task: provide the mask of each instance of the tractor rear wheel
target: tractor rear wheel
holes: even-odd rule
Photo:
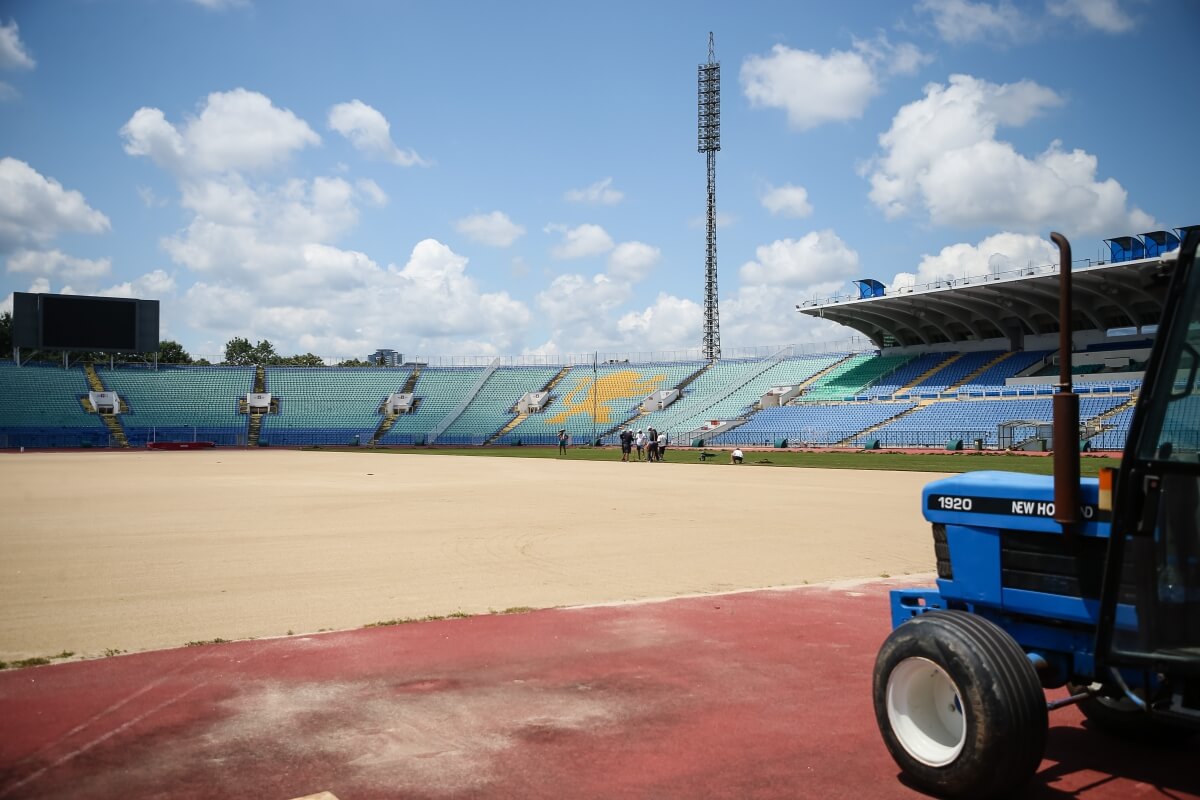
[[[883,644],[876,660],[873,682],[875,714],[884,742],[897,764],[920,787],[948,797],[982,799],[1008,796],[1029,781],[1043,758],[1048,722],[1046,702],[1036,671],[1018,644],[1008,633],[986,619],[960,611],[936,611],[920,615],[896,628]]]

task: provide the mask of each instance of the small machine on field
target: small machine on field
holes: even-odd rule
[[[950,798],[986,798],[1013,795],[1034,775],[1044,755],[1049,710],[1076,703],[1094,726],[1143,738],[1179,738],[1200,731],[1200,346],[1200,266],[1195,262],[1200,230],[1190,230],[1174,259],[1165,259],[1151,278],[1170,282],[1167,297],[1119,470],[1104,469],[1098,479],[1079,479],[1078,409],[1071,378],[1071,253],[1066,238],[1051,234],[1061,253],[1059,390],[1054,399],[1054,477],[978,471],[935,481],[923,490],[922,509],[932,528],[937,561],[937,589],[893,590],[891,598],[893,629],[878,653],[873,676],[874,709],[883,740],[898,765],[919,787]],[[1065,687],[1069,696],[1049,703],[1043,690]]]

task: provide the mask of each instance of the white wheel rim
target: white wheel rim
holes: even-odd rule
[[[889,674],[886,694],[886,702],[888,717],[893,733],[909,755],[923,764],[933,767],[942,767],[951,763],[960,755],[966,740],[966,724],[959,690],[946,672],[934,662],[926,658],[915,657],[902,660]]]

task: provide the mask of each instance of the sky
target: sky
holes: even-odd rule
[[[876,278],[891,287],[1058,260],[1046,234],[1055,229],[1071,237],[1076,258],[1101,258],[1104,238],[1200,223],[1192,157],[1200,113],[1195,46],[1200,4],[1192,0],[847,0],[839,2],[386,2],[382,0],[0,0],[0,309],[10,310],[14,290],[159,299],[163,338],[178,341],[194,356],[219,356],[230,338],[270,339],[278,352],[360,359],[381,346],[419,357],[698,351],[703,343],[705,156],[697,151],[696,73],[712,31],[722,75],[721,149],[716,158],[720,335],[723,350],[847,340],[854,331],[795,312],[797,303],[851,292],[853,279]]]

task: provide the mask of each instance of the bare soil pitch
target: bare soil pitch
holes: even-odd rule
[[[609,602],[932,571],[932,541],[919,509],[920,487],[940,475],[925,473],[737,467],[714,469],[686,463],[655,464],[314,452],[217,450],[200,452],[0,454],[0,660],[74,652],[82,655],[171,647],[198,640],[232,639],[349,628],[396,618]]]

